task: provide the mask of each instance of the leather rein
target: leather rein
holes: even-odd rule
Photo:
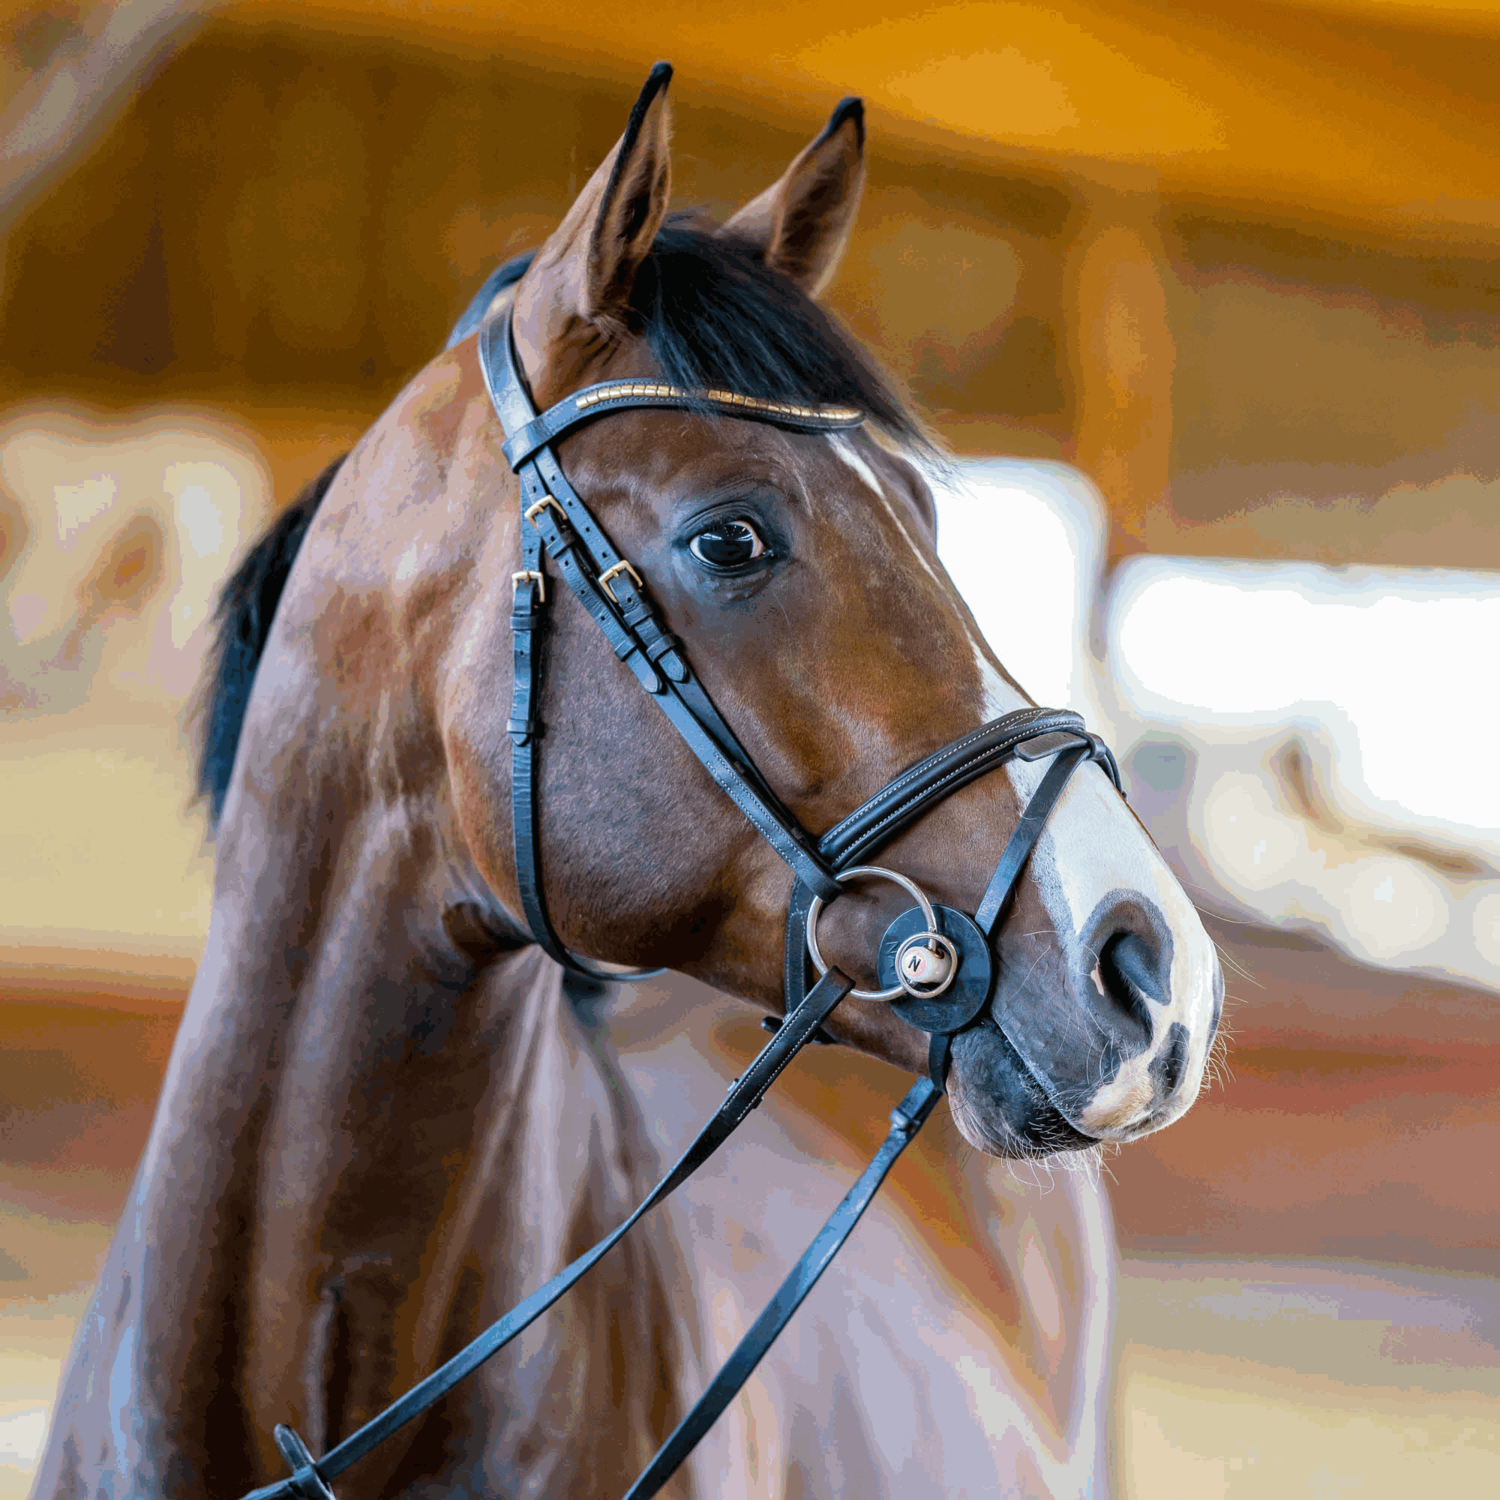
[[[849,430],[863,423],[864,413],[848,407],[806,405],[653,381],[610,381],[588,386],[537,415],[516,360],[508,311],[482,328],[478,348],[485,382],[506,437],[503,451],[521,481],[521,566],[513,576],[513,696],[507,730],[512,742],[512,804],[516,869],[525,918],[534,941],[566,970],[605,982],[644,977],[645,971],[596,970],[567,951],[546,913],[537,820],[536,713],[549,584],[560,578],[707,770],[796,876],[786,929],[784,1018],[763,1021],[774,1033],[682,1156],[623,1223],[399,1399],[316,1461],[294,1429],[278,1424],[274,1438],[293,1473],[242,1500],[334,1500],[329,1482],[431,1406],[538,1318],[725,1142],[803,1046],[828,1038],[821,1027],[846,995],[892,1003],[898,1015],[928,1034],[928,1078],[916,1082],[892,1112],[890,1131],[874,1157],[703,1394],[626,1494],[625,1500],[653,1497],[729,1404],[819,1278],[943,1093],[953,1036],[981,1020],[993,990],[996,964],[991,940],[1049,814],[1075,771],[1088,760],[1100,761],[1120,790],[1119,772],[1110,750],[1070,711],[1027,707],[984,725],[913,765],[821,837],[808,833],[770,787],[716,708],[648,598],[644,582],[570,485],[551,445],[566,433],[609,412],[645,408],[679,409],[760,421],[802,434]],[[1052,761],[1011,835],[974,914],[934,904],[904,874],[865,862],[932,805],[1012,758]],[[817,940],[817,917],[852,879],[890,879],[907,890],[916,904],[890,925],[879,947],[880,991],[856,990],[848,976],[822,962]]]

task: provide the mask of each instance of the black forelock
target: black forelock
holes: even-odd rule
[[[663,224],[636,278],[631,300],[632,319],[668,382],[689,388],[716,387],[742,394],[803,404],[839,404],[857,407],[892,439],[922,451],[931,446],[920,420],[901,402],[886,377],[829,315],[787,277],[765,265],[755,248],[694,214],[674,214]],[[520,280],[535,252],[511,259],[489,278],[449,340],[450,346],[476,329],[497,291]]]
[[[743,394],[804,404],[839,404],[857,407],[892,438],[920,448],[929,445],[921,423],[901,402],[885,377],[830,316],[786,276],[766,266],[753,246],[690,215],[673,215],[659,232],[632,289],[632,312],[665,378],[685,387],[717,386]]]

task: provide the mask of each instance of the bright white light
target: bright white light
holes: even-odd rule
[[[1141,714],[1186,723],[1205,719],[1248,725],[1283,723],[1294,715],[1354,726],[1341,778],[1370,798],[1456,827],[1500,831],[1500,783],[1485,747],[1500,743],[1500,698],[1494,690],[1500,651],[1500,578],[1446,569],[1333,569],[1312,564],[1267,564],[1157,557],[1133,560],[1122,567],[1111,614],[1117,679]]]
[[[189,545],[199,558],[214,557],[224,548],[225,528],[222,514],[210,491],[202,485],[189,485],[177,496],[177,517],[179,525]]]
[[[31,1473],[38,1464],[45,1435],[48,1412],[46,1405],[39,1405],[0,1415],[0,1465],[18,1469],[25,1473]]]
[[[1442,888],[1412,860],[1390,857],[1374,856],[1357,861],[1351,871],[1342,906],[1351,934],[1373,958],[1388,959],[1426,947],[1442,936],[1449,924],[1448,900]]]
[[[1261,892],[1291,878],[1316,883],[1323,870],[1323,860],[1310,851],[1304,825],[1285,817],[1274,805],[1264,779],[1244,772],[1229,772],[1220,777],[1206,794],[1201,815],[1208,838],[1209,853],[1219,871],[1235,887]]]
[[[1080,675],[1104,511],[1097,492],[1083,476],[1061,464],[1010,460],[956,461],[951,482],[930,477],[938,512],[938,552],[943,563],[1003,665],[1037,702],[1056,707],[1076,706],[1084,687]]]
[[[1483,958],[1500,968],[1500,893],[1482,897],[1475,905],[1472,916],[1475,945]]]

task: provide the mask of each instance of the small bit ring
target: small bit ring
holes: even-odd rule
[[[927,931],[914,934],[902,942],[895,955],[895,967],[898,979],[908,995],[917,999],[933,999],[947,991],[957,977],[960,959],[956,945],[945,935],[934,928]],[[905,978],[903,961],[907,953],[916,945],[931,947],[935,945],[943,950],[949,962],[948,973],[944,978],[931,985],[923,985]]]
[[[914,882],[900,873],[879,866],[858,866],[839,873],[834,878],[841,884],[862,877],[881,878],[898,884],[910,894],[922,910],[929,934],[939,936],[936,914],[930,901]],[[828,967],[821,954],[817,939],[817,923],[824,905],[823,897],[814,896],[807,915],[807,951],[819,975],[826,974]],[[883,990],[850,989],[850,996],[856,999],[885,1002],[898,1000],[911,993],[904,984],[899,983],[893,987]],[[954,973],[957,967],[955,954]]]

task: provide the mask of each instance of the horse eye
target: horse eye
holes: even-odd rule
[[[762,539],[751,524],[743,520],[730,520],[715,523],[693,537],[688,548],[700,562],[715,570],[726,571],[737,569],[765,555],[768,549]]]

